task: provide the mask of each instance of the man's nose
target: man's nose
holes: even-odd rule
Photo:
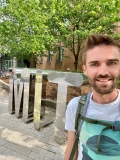
[[[109,70],[107,65],[105,64],[101,64],[103,65],[100,65],[98,72],[100,74],[104,76],[104,75],[109,74]]]

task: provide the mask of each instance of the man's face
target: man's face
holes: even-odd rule
[[[110,93],[116,88],[117,84],[120,74],[120,53],[117,47],[113,46],[109,46],[101,45],[102,46],[97,46],[92,49],[88,50],[86,54],[86,63],[87,64],[83,65],[83,70],[86,76],[88,76],[88,78],[92,88],[97,92],[101,94],[108,94]]]

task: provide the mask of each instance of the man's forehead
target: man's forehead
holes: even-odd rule
[[[89,49],[86,53],[86,54],[91,56],[92,53],[95,57],[96,56],[99,55],[104,56],[104,53],[106,55],[107,53],[107,56],[111,56],[112,55],[116,56],[120,56],[120,52],[119,48],[115,46],[110,46],[104,45],[100,46],[102,45],[98,46],[93,47],[95,48]]]
[[[117,48],[119,47],[112,45],[108,45],[103,44],[95,46],[92,48],[88,49],[88,51],[87,52],[95,50],[103,49],[106,50],[114,50],[114,49],[119,51],[120,53],[120,48]]]
[[[86,60],[88,64],[89,62],[92,63],[94,61],[114,61],[112,60],[116,61],[120,61],[120,53],[119,49],[115,46],[107,46],[103,45],[105,46],[101,45],[103,46],[97,46],[92,49],[91,49],[86,52]]]

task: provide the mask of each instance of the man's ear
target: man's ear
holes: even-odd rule
[[[85,75],[87,76],[87,70],[86,65],[83,65],[82,68]]]

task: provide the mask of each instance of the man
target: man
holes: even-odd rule
[[[117,88],[117,84],[119,79],[120,73],[120,45],[110,37],[105,35],[99,34],[91,35],[87,39],[85,47],[85,51],[83,55],[83,70],[84,74],[88,77],[89,82],[92,88],[92,93],[89,101],[89,105],[85,117],[92,119],[94,119],[116,125],[120,127],[120,92]],[[111,129],[105,130],[103,131],[101,136],[100,145],[102,152],[98,151],[97,146],[97,141],[98,137],[105,126],[99,124],[95,124],[89,123],[84,121],[81,128],[80,137],[79,135],[80,142],[79,149],[77,149],[74,158],[74,160],[113,160],[120,160],[120,131],[116,131]],[[66,114],[66,118],[65,129],[68,130],[68,142],[65,154],[64,160],[69,160],[70,155],[75,139],[75,128],[74,130],[76,112],[78,105],[78,101],[80,97],[74,97],[69,103],[67,107]]]

